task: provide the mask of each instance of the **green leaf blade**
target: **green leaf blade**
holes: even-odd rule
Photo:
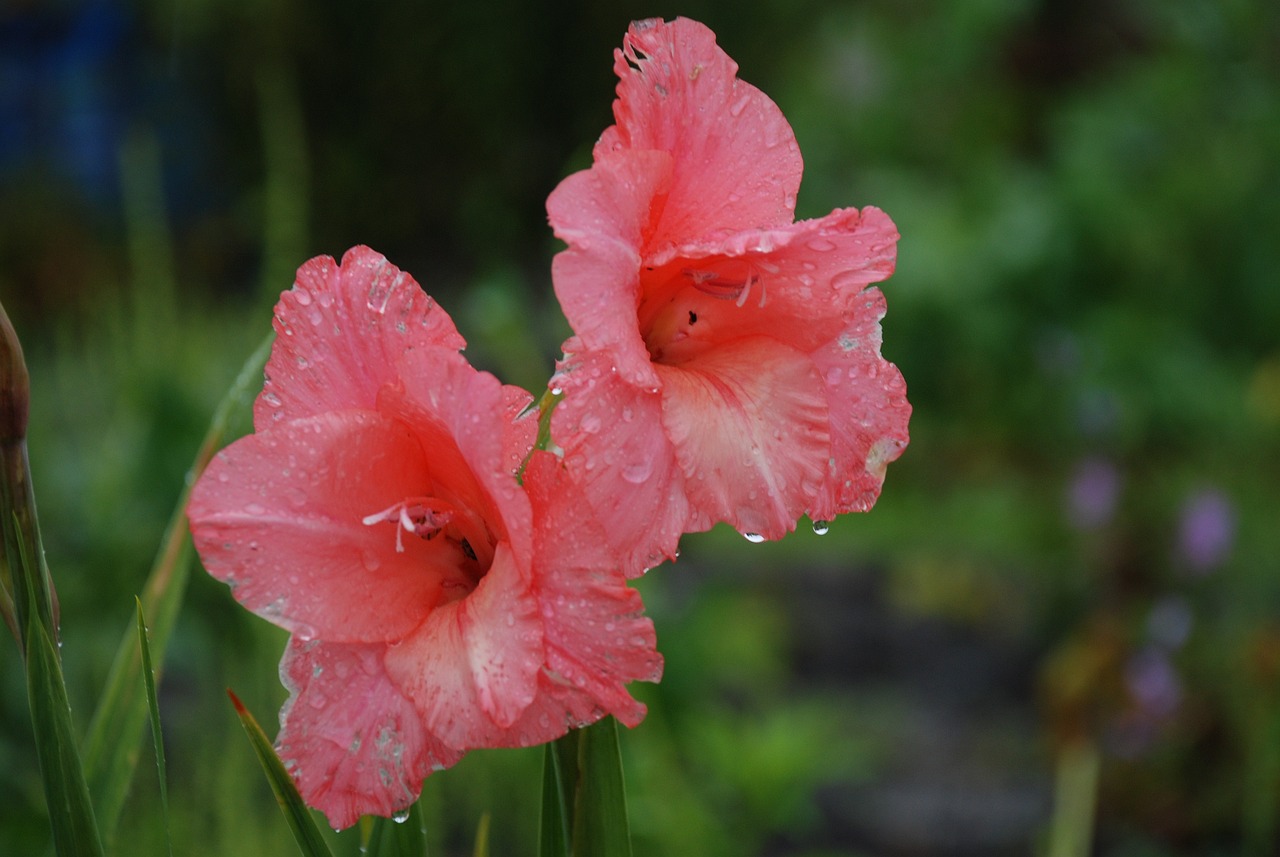
[[[319,828],[271,743],[256,721],[234,693],[228,690],[228,694],[262,766],[278,802],[290,826],[296,841],[305,857],[333,857],[328,847]]]
[[[155,677],[141,599],[135,598],[137,610],[137,631],[142,663],[142,673],[147,704],[149,709],[151,729],[156,763],[167,853],[172,854],[172,843],[170,835],[169,807],[167,793],[167,775]]]
[[[625,789],[616,720],[610,716],[581,730],[578,741],[578,778],[573,823],[572,857],[632,857]]]
[[[104,853],[80,758],[60,663],[54,643],[41,622],[33,616],[26,635],[28,692],[34,734],[56,852],[61,857],[99,857]]]

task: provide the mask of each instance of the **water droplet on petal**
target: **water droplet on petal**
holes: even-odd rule
[[[261,504],[255,503],[250,503],[245,508],[245,512],[250,515],[259,516],[266,514],[266,509]]]
[[[300,286],[295,285],[292,291],[296,301],[299,305],[304,307],[310,305],[312,301],[312,296],[308,291]]]
[[[649,476],[652,470],[652,463],[646,459],[642,461],[626,465],[623,469],[622,474],[624,479],[633,484],[639,484],[644,482]]]
[[[403,824],[408,820],[411,811],[410,808],[404,808],[393,813],[392,818],[393,821],[398,824]]]
[[[830,522],[823,520],[814,520],[812,523],[813,532],[817,535],[824,535],[828,533],[830,528]]]
[[[581,422],[581,428],[583,432],[590,434],[594,434],[599,432],[601,428],[601,418],[593,413],[584,417]]]
[[[807,247],[811,250],[817,252],[827,252],[836,249],[836,245],[828,239],[817,237],[807,242]]]
[[[730,115],[734,117],[739,116],[750,102],[750,95],[744,95],[730,107]]]
[[[765,537],[761,534],[748,532],[749,533],[742,533],[744,538],[753,543],[761,543],[765,541]]]

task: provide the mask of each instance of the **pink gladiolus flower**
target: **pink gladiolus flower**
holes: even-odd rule
[[[367,247],[349,250],[340,267],[328,256],[308,261],[275,309],[277,337],[254,413],[255,432],[219,453],[195,487],[188,513],[203,563],[245,606],[293,633],[280,672],[292,695],[282,712],[278,748],[309,804],[324,811],[335,828],[349,826],[362,814],[390,815],[414,802],[428,773],[453,764],[470,748],[537,745],[610,713],[632,726],[645,714],[624,687],[631,679],[657,680],[661,670],[652,627],[590,514],[566,487],[564,470],[551,453],[532,453],[520,484],[514,473],[530,453],[537,425],[528,394],[475,369],[457,352],[464,344],[449,317],[410,278]]]
[[[885,310],[883,295],[868,286],[893,272],[898,234],[888,216],[874,208],[836,210],[821,219],[792,222],[802,163],[792,131],[774,102],[736,76],[737,66],[716,44],[713,32],[695,21],[633,23],[614,61],[618,78],[615,120],[595,145],[593,167],[566,178],[548,199],[549,222],[568,246],[552,263],[556,293],[574,332],[554,383],[566,396],[553,416],[553,435],[566,454],[564,460],[635,571],[673,554],[679,535],[726,521],[742,532],[776,539],[792,529],[802,513],[819,520],[869,508],[878,496],[886,466],[906,447],[909,411],[902,374],[880,356],[880,320]]]

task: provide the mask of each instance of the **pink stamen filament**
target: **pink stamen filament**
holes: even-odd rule
[[[396,522],[396,551],[400,553],[404,552],[402,533],[406,531],[427,540],[434,538],[453,519],[453,510],[446,504],[435,498],[422,497],[407,499],[362,519],[363,524],[369,526],[384,522]]]
[[[691,280],[695,288],[712,297],[725,300],[735,300],[736,306],[741,307],[745,305],[754,284],[760,284],[760,294],[757,307],[764,308],[767,297],[764,280],[756,275],[754,271],[749,272],[745,282],[719,277],[714,271],[686,269],[682,272]],[[761,267],[772,268],[776,274],[777,268],[771,265],[765,266]]]

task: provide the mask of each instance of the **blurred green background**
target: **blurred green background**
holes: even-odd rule
[[[543,386],[566,330],[550,292],[545,197],[563,176],[588,164],[591,143],[611,120],[612,54],[631,18],[683,14],[707,22],[748,79],[775,98],[793,125],[807,164],[798,215],[873,203],[891,214],[902,232],[898,271],[885,285],[884,353],[905,372],[913,405],[912,441],[873,512],[760,546],[725,531],[686,537],[680,560],[640,582],[668,664],[662,685],[636,688],[652,708],[647,722],[623,736],[637,855],[1273,855],[1280,835],[1280,5],[1262,0],[928,0],[621,3],[306,4],[292,0],[144,2],[29,0],[0,7],[0,297],[23,338],[33,382],[30,450],[48,557],[61,596],[65,663],[78,725],[84,727],[212,408],[269,326],[271,304],[304,259],[366,242],[409,271],[454,314],[475,363],[531,390]],[[160,699],[166,732],[175,852],[193,855],[292,854],[293,845],[222,689],[233,686],[269,728],[284,694],[274,674],[284,635],[234,605],[225,587],[197,573],[171,643]],[[424,804],[435,855],[467,855],[483,812],[491,813],[493,854],[533,854],[540,752],[483,751],[427,781]],[[43,854],[48,837],[17,647],[0,646],[0,854]],[[164,853],[155,775],[143,757],[114,852]],[[357,839],[346,833],[334,848],[354,855]]]

